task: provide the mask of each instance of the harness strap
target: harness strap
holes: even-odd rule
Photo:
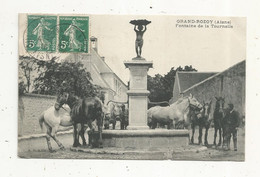
[[[62,106],[61,108],[65,110],[66,112],[70,112],[70,111],[66,109]]]

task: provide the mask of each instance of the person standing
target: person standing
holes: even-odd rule
[[[237,151],[237,131],[240,123],[239,114],[238,112],[234,110],[234,105],[231,103],[227,105],[230,107],[228,107],[225,118],[226,120],[226,130],[225,145],[225,150],[230,150],[230,145],[231,135],[233,138],[234,151]]]

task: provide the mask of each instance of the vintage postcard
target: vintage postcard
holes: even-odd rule
[[[19,59],[18,138],[18,157],[23,158],[72,159],[109,159],[132,160],[189,160],[212,161],[245,161],[245,124],[246,120],[245,101],[246,61],[246,30],[247,22],[245,17],[146,15],[100,15],[78,14],[19,14]]]

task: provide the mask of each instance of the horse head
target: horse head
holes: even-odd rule
[[[113,114],[116,119],[116,120],[120,120],[120,119],[122,115],[122,109],[121,105],[117,104],[115,104],[113,112]]]
[[[126,110],[125,104],[127,104],[127,102],[120,102],[111,100],[107,103],[108,109],[106,113],[107,117],[114,118],[112,119],[120,120],[125,112]]]
[[[198,108],[196,109],[202,109],[203,106],[202,105],[191,93],[189,97],[188,96],[189,104],[190,106],[196,108],[194,109]]]
[[[212,101],[208,102],[205,103],[203,100],[203,106],[202,111],[201,111],[204,117],[208,119],[208,118],[210,114],[211,109],[211,105]]]
[[[60,93],[57,97],[56,101],[54,105],[55,109],[58,110],[65,104],[66,104],[69,97],[69,93],[65,92],[61,92],[63,93]]]
[[[220,111],[221,112],[225,111],[224,110],[225,98],[221,97],[214,97],[216,98],[216,102],[215,109]]]

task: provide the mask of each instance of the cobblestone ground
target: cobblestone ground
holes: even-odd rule
[[[64,151],[57,149],[57,152],[53,153],[49,153],[47,150],[41,151],[37,151],[23,152],[19,153],[19,157],[24,158],[36,158],[59,159],[109,159],[132,160],[164,160],[168,159],[175,160],[185,160],[220,161],[244,161],[245,157],[245,133],[244,129],[240,128],[238,132],[238,151],[233,151],[233,143],[231,143],[231,151],[225,151],[220,148],[222,147],[215,147],[211,145],[207,148],[203,148],[203,146],[196,145],[191,145],[182,149],[181,148],[172,150],[165,150],[161,149],[159,152],[158,150],[152,151],[145,151],[148,153],[142,153],[146,150],[136,151],[137,150],[132,151],[112,148],[109,149],[107,148],[96,150],[92,150],[89,152],[71,151],[69,147]],[[209,143],[213,143],[213,129],[210,129],[209,134],[209,140],[208,138]],[[110,152],[121,152],[119,153],[108,153]],[[196,132],[195,137],[199,136]]]

